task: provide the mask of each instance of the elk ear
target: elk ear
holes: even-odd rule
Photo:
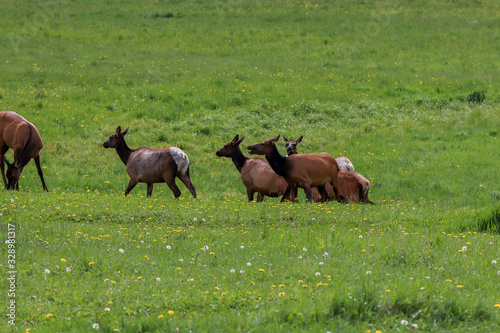
[[[271,143],[275,143],[280,139],[280,135],[279,135],[273,139],[270,140]]]
[[[129,129],[128,127],[123,133],[123,135],[126,135]]]
[[[121,133],[121,128],[119,125],[116,130],[116,133],[114,134],[118,134]]]
[[[285,142],[289,141],[283,134],[283,138]]]
[[[10,164],[9,162],[5,156],[4,155],[4,160],[6,165],[9,167],[11,166],[11,162]]]
[[[238,145],[242,142],[245,137],[244,135],[241,139],[236,142]]]
[[[239,138],[239,137],[238,133],[233,139],[232,142],[237,142]]]
[[[300,143],[302,141],[303,137],[302,135],[297,141],[297,143]]]

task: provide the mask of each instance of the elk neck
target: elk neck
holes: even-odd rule
[[[133,151],[133,150],[128,147],[124,140],[122,141],[120,141],[116,147],[116,150],[123,163],[126,165]]]
[[[238,147],[236,151],[234,153],[231,158],[237,169],[240,173],[248,158],[244,156],[239,147]]]
[[[274,148],[270,154],[266,154],[266,158],[273,170],[279,175],[283,177],[285,176],[286,164],[286,158],[279,153],[275,146],[274,147]]]

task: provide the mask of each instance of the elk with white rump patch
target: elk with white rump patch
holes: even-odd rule
[[[193,197],[196,198],[196,190],[190,179],[189,164],[189,160],[186,154],[180,148],[172,147],[161,149],[151,149],[144,146],[134,150],[129,148],[125,142],[124,137],[127,133],[128,129],[121,133],[121,127],[118,127],[115,134],[111,135],[107,141],[102,144],[106,148],[115,148],[119,156],[127,168],[127,172],[130,178],[129,183],[125,191],[125,195],[128,195],[138,182],[147,183],[147,197],[151,196],[153,189],[153,184],[165,182],[173,192],[175,198],[179,197],[181,193],[175,182],[175,178],[178,177],[190,191]]]

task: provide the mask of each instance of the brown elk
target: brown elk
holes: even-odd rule
[[[365,203],[376,204],[368,199],[368,195],[370,183],[366,178],[359,174],[353,172],[354,168],[351,162],[345,157],[336,157],[335,159],[338,165],[339,169],[338,175],[339,195],[345,199],[345,202]],[[297,146],[302,140],[302,136],[297,140],[289,140],[283,136],[285,142],[288,155],[297,154]],[[316,201],[320,194],[316,188],[312,188],[312,194]],[[329,184],[325,184],[325,189],[328,194],[331,194],[331,190]]]
[[[339,172],[354,172],[354,167],[350,160],[346,157],[342,156],[338,157],[335,157],[338,166]],[[303,137],[303,136],[296,140],[289,140],[285,137],[283,136],[284,139],[287,152],[288,155],[292,155],[297,153],[297,145],[302,141]]]
[[[285,193],[287,186],[286,180],[282,177],[275,173],[267,161],[259,157],[251,158],[245,157],[241,151],[240,144],[244,138],[243,136],[240,140],[238,135],[236,135],[233,140],[228,143],[222,148],[217,151],[216,155],[220,157],[226,157],[231,158],[234,164],[241,175],[241,179],[246,187],[248,200],[253,202],[254,198],[254,195],[257,191],[257,202],[261,202],[264,196],[274,197],[281,196]]]
[[[292,193],[296,193],[297,188],[302,188],[306,195],[306,199],[311,203],[313,199],[311,191],[311,187],[319,187],[320,192],[322,197],[322,201],[326,201],[325,184],[329,183],[332,187],[335,197],[339,200],[343,200],[338,195],[337,191],[338,187],[338,168],[335,159],[329,154],[325,153],[303,154],[297,154],[287,157],[281,155],[278,151],[275,144],[279,140],[280,135],[272,139],[264,142],[249,146],[247,148],[251,154],[265,155],[272,169],[279,175],[285,178],[288,184],[287,189],[281,200],[282,202]]]
[[[107,141],[102,144],[106,148],[115,148],[119,156],[125,165],[130,179],[129,183],[125,191],[125,195],[128,195],[133,188],[140,182],[147,184],[147,197],[151,196],[153,189],[153,184],[165,182],[173,192],[175,199],[180,196],[181,192],[175,182],[175,178],[178,177],[190,191],[193,197],[196,198],[196,190],[191,181],[189,169],[189,160],[186,154],[180,149],[175,147],[171,147],[163,149],[151,149],[144,146],[134,150],[129,148],[123,138],[127,134],[128,128],[122,132],[120,127],[118,127],[115,134],[111,135]]]
[[[33,158],[42,184],[43,190],[48,191],[40,164],[40,160],[39,153],[43,146],[42,140],[39,132],[36,127],[23,117],[12,111],[2,111],[0,114],[0,165],[5,189],[14,189],[19,190],[19,179],[23,169],[29,161]],[[9,148],[12,148],[14,152],[14,157],[13,164],[9,163],[5,155]],[[7,165],[7,180],[6,177],[4,167],[4,160]]]

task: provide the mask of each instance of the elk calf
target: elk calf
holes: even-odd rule
[[[253,201],[254,195],[257,191],[257,202],[261,202],[264,196],[275,197],[283,195],[285,192],[287,187],[287,183],[285,179],[275,173],[267,161],[259,157],[252,158],[248,158],[244,156],[240,149],[240,144],[244,138],[243,136],[240,140],[238,135],[236,135],[233,140],[228,143],[222,148],[216,152],[216,155],[220,157],[227,157],[231,158],[234,164],[241,175],[241,179],[246,187],[248,200]]]
[[[39,153],[43,146],[42,140],[37,128],[23,117],[11,111],[2,111],[0,114],[0,167],[5,188],[19,190],[19,179],[23,169],[29,161],[33,158],[42,184],[43,190],[48,192],[44,179],[42,170],[40,164],[40,160]],[[14,152],[14,159],[12,164],[4,157],[9,148],[12,148]],[[4,166],[4,160],[8,167],[6,180]]]
[[[138,182],[147,183],[147,197],[151,196],[153,189],[153,184],[158,183],[165,182],[173,192],[176,199],[182,194],[175,182],[175,178],[178,177],[190,191],[193,197],[196,198],[196,190],[191,181],[189,170],[189,160],[186,154],[178,148],[173,147],[162,149],[151,149],[144,146],[134,150],[130,149],[125,142],[124,137],[128,130],[128,128],[123,132],[121,132],[121,127],[118,127],[115,134],[111,135],[107,141],[102,144],[106,148],[115,148],[120,158],[126,166],[130,180],[124,195],[128,195]]]
[[[338,183],[338,169],[336,161],[331,155],[326,153],[304,154],[297,154],[287,157],[282,156],[278,151],[275,144],[281,136],[279,135],[273,139],[247,147],[251,154],[265,155],[272,169],[279,175],[285,178],[288,184],[287,189],[281,200],[282,202],[299,187],[303,189],[309,202],[313,200],[311,192],[311,187],[319,187],[323,200],[326,200],[325,184],[330,183],[337,199],[341,200],[337,193]]]

